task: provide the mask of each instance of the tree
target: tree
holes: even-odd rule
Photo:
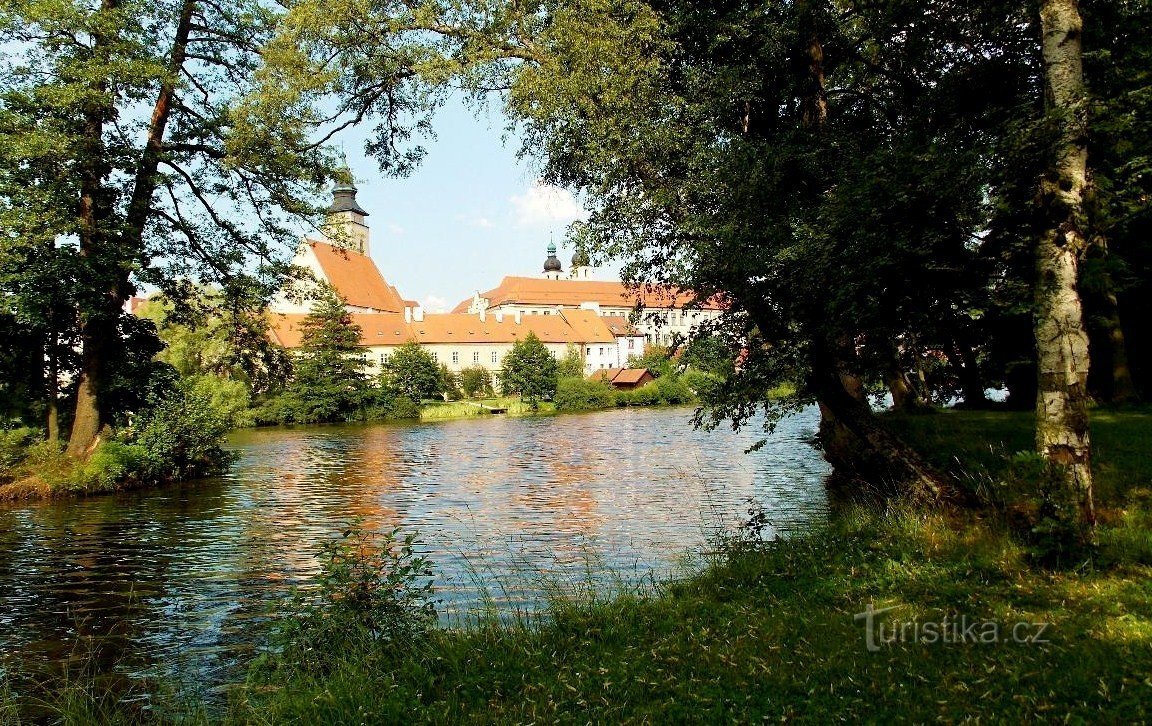
[[[414,341],[409,341],[393,352],[383,366],[382,377],[383,384],[397,395],[405,397],[417,404],[421,401],[439,396],[443,390],[443,380],[440,368],[435,359],[424,348]]]
[[[493,392],[492,379],[490,374],[484,367],[478,365],[463,369],[460,375],[460,382],[464,395],[470,398],[491,396]]]
[[[163,295],[154,296],[137,309],[137,316],[153,321],[164,347],[157,359],[173,366],[181,376],[215,376],[243,382],[250,392],[257,395],[281,388],[286,384],[291,367],[286,351],[273,343],[268,336],[268,319],[266,315],[253,312],[251,305],[238,300],[236,294],[226,295],[215,289],[205,289],[189,296],[179,310]]]
[[[502,385],[505,394],[517,393],[535,409],[541,400],[550,400],[554,395],[556,390],[559,365],[555,357],[532,331],[522,339],[517,341],[503,360]]]
[[[626,365],[631,368],[644,368],[650,371],[656,378],[675,374],[675,364],[671,356],[672,352],[669,348],[658,345],[648,345],[643,354],[630,356]]]
[[[226,4],[189,0],[102,0],[97,3],[7,3],[0,7],[0,119],[5,141],[0,147],[0,213],[5,231],[0,250],[0,284],[19,276],[18,261],[36,253],[46,261],[67,314],[57,315],[61,305],[22,304],[51,350],[60,334],[75,335],[80,355],[72,370],[54,370],[64,361],[47,354],[49,385],[42,398],[54,402],[53,381],[70,377],[75,383],[69,453],[80,458],[90,452],[99,430],[115,416],[107,390],[126,339],[120,334],[124,304],[139,283],[155,284],[177,304],[190,277],[215,282],[228,294],[241,279],[260,289],[264,299],[281,284],[295,232],[289,223],[319,217],[314,193],[335,174],[335,159],[322,144],[303,139],[320,121],[315,115],[282,108],[276,131],[295,127],[297,136],[270,134],[270,127],[246,122],[240,100],[250,92],[264,44],[280,18],[267,4],[249,0]]]
[[[558,363],[558,374],[560,378],[571,377],[583,377],[585,361],[583,356],[579,347],[570,343],[567,347],[565,355]]]
[[[1083,524],[1095,523],[1087,409],[1089,353],[1078,286],[1080,260],[1087,247],[1085,232],[1085,196],[1088,188],[1087,151],[1087,97],[1082,70],[1082,24],[1076,0],[1044,0],[1040,7],[1046,95],[1060,131],[1053,164],[1042,179],[1038,195],[1040,227],[1036,245],[1037,274],[1035,328],[1039,382],[1036,411],[1036,443],[1039,453],[1059,470],[1065,491],[1078,503],[1078,517]]]
[[[463,394],[459,382],[459,378],[456,374],[452,372],[446,364],[441,363],[439,367],[440,385],[441,392],[449,401],[457,401],[463,398]]]
[[[322,291],[311,312],[301,324],[301,343],[294,367],[294,376],[286,392],[296,409],[295,418],[303,422],[327,422],[349,420],[363,406],[368,387],[366,369],[367,361],[360,344],[362,331],[353,321],[343,302],[333,290],[327,288]]]

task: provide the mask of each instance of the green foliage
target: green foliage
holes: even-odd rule
[[[441,369],[432,355],[415,341],[409,341],[395,350],[384,364],[381,376],[382,384],[395,393],[396,397],[404,397],[417,404],[422,400],[438,397],[443,391],[444,379]]]
[[[461,388],[459,377],[450,370],[447,365],[442,363],[439,368],[440,376],[440,389],[444,396],[450,401],[459,401],[465,396]]]
[[[268,317],[261,311],[252,311],[243,300],[228,299],[219,290],[195,288],[181,293],[179,310],[164,294],[155,295],[137,309],[136,315],[152,321],[165,348],[156,355],[157,360],[169,364],[182,376],[214,375],[221,378],[244,382],[251,392],[261,394],[285,386],[291,370],[291,364],[287,352],[273,343],[268,336]]]
[[[460,375],[460,384],[464,395],[469,398],[482,397],[489,397],[494,394],[491,376],[487,369],[478,365],[464,369]]]
[[[726,341],[718,335],[703,335],[693,337],[683,351],[679,360],[680,365],[719,377],[725,377],[733,372],[735,365],[735,356],[738,351],[733,351]]]
[[[195,393],[208,400],[212,410],[220,414],[231,427],[246,427],[254,424],[250,407],[251,399],[247,385],[239,380],[219,377],[214,375],[200,375],[187,378],[187,383]]]
[[[301,344],[294,368],[294,376],[286,391],[284,411],[290,413],[292,421],[304,423],[353,420],[364,405],[369,383],[365,371],[367,361],[360,346],[361,330],[353,322],[342,301],[334,291],[328,289],[322,292],[313,309],[301,325]]]
[[[693,369],[687,369],[680,377],[681,382],[698,398],[704,399],[722,383],[723,378],[720,376]]]
[[[390,408],[387,417],[402,420],[416,420],[421,418],[421,408],[419,403],[406,396],[400,396],[395,399]]]
[[[661,399],[660,391],[653,382],[653,383],[629,390],[622,390],[617,392],[617,406],[653,406],[658,405],[662,402]]]
[[[628,357],[627,368],[646,368],[657,378],[675,374],[676,364],[672,359],[670,348],[658,345],[648,345],[642,355]]]
[[[153,3],[129,0],[103,3],[4,3],[0,10],[0,266],[0,315],[12,320],[30,355],[20,376],[9,378],[4,363],[12,361],[0,343],[0,409],[11,388],[19,387],[28,404],[16,414],[38,420],[55,397],[66,406],[74,398],[58,394],[56,383],[86,377],[79,352],[105,373],[90,380],[99,403],[75,420],[117,424],[141,402],[126,400],[150,375],[142,366],[124,364],[150,360],[134,334],[126,334],[122,305],[142,284],[162,290],[177,310],[186,311],[192,292],[205,283],[217,284],[229,317],[261,323],[264,304],[283,279],[302,221],[320,222],[323,210],[315,196],[335,173],[336,159],[322,143],[291,144],[239,122],[240,99],[251,91],[254,72],[281,14],[263,3],[246,0],[226,4],[195,2]],[[230,342],[233,352],[268,346],[254,324]],[[281,124],[298,124],[311,129],[318,120],[295,108],[282,110]],[[189,346],[176,346],[171,358],[181,365],[197,355]],[[264,369],[254,366],[247,381],[255,391],[266,390],[253,376]],[[215,339],[206,341],[208,358],[216,357]],[[211,41],[196,35],[211,28]]]
[[[556,392],[558,364],[554,356],[532,331],[525,338],[516,342],[503,360],[502,387],[505,394],[518,394],[535,409],[541,401],[551,399]]]
[[[567,347],[565,355],[558,363],[558,378],[582,378],[584,375],[584,357],[579,346],[570,344]]]
[[[142,474],[147,480],[175,481],[207,476],[223,472],[235,459],[235,455],[222,447],[223,440],[233,424],[234,409],[220,401],[196,379],[182,381],[173,394],[142,412],[133,426],[129,440],[142,449],[145,455],[145,468]]]
[[[557,411],[582,411],[609,408],[616,405],[616,393],[611,384],[604,381],[593,381],[587,380],[582,377],[562,377],[558,379],[554,400]]]
[[[616,392],[616,405],[621,406],[638,406],[679,405],[696,402],[697,398],[696,391],[689,386],[685,376],[673,374],[668,374],[640,387],[629,390],[621,390]],[[702,380],[698,376],[703,375],[709,380],[714,380],[703,374],[698,374],[697,381]]]
[[[144,446],[113,440],[100,442],[87,461],[83,463],[78,477],[73,481],[67,483],[69,487],[89,492],[111,491],[149,481],[145,478],[161,469],[157,456],[171,452],[161,451],[152,452]]]
[[[42,433],[36,429],[25,427],[6,430],[0,430],[0,476],[20,463],[26,458],[28,447],[42,439]]]
[[[417,553],[415,534],[401,535],[399,528],[382,533],[370,532],[357,521],[323,545],[321,555],[322,569],[315,589],[297,592],[287,612],[276,624],[273,639],[278,654],[260,667],[274,672],[278,669],[323,676],[343,660],[349,649],[388,649],[398,656],[411,652],[435,623],[431,562]]]

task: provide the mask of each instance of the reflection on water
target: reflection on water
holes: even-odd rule
[[[825,513],[825,462],[806,444],[817,424],[814,410],[783,421],[762,450],[744,455],[759,433],[696,432],[688,425],[689,409],[617,410],[585,415],[532,418],[499,417],[414,426],[366,425],[247,431],[232,438],[242,457],[229,477],[182,487],[73,502],[27,504],[0,509],[0,665],[91,658],[134,670],[156,667],[202,682],[219,682],[252,645],[253,626],[293,587],[316,574],[318,543],[356,516],[378,530],[398,525],[417,531],[438,572],[437,585],[445,612],[467,612],[487,591],[503,607],[531,607],[542,579],[586,579],[589,566],[628,579],[669,570],[679,556],[702,546],[712,528],[731,525],[754,497],[778,525],[801,524]]]

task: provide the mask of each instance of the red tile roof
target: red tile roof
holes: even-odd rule
[[[597,381],[603,380],[616,385],[633,385],[639,383],[645,379],[645,377],[654,378],[647,368],[609,368],[595,371],[588,378],[588,380]]]
[[[696,299],[694,294],[665,287],[630,289],[618,281],[568,280],[553,280],[541,278],[506,276],[497,288],[480,294],[489,301],[491,307],[514,303],[533,305],[554,305],[574,307],[587,302],[594,302],[606,307],[634,307],[638,300],[645,308],[681,308],[693,303]],[[707,309],[720,309],[720,302],[713,300],[700,302],[700,307]],[[472,299],[459,303],[452,312],[461,313],[468,311]]]
[[[380,311],[402,313],[405,306],[403,300],[396,290],[385,281],[375,264],[369,257],[325,242],[308,240],[307,244],[311,247],[327,279],[348,305]]]
[[[516,323],[513,315],[506,315],[501,323],[490,313],[483,322],[477,315],[455,314],[429,314],[421,321],[406,321],[404,314],[352,314],[352,321],[362,329],[361,346],[399,345],[414,340],[420,343],[435,344],[472,344],[512,343],[534,332],[543,343],[578,344],[598,342],[614,342],[615,336],[594,312],[588,311],[565,311],[564,315],[523,315],[520,324]],[[273,338],[286,348],[299,347],[301,341],[300,326],[306,316],[301,314],[273,314],[270,321]]]

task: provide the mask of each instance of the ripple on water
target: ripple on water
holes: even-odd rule
[[[781,422],[763,449],[744,455],[760,432],[692,431],[687,409],[626,410],[558,417],[474,419],[413,426],[367,425],[245,431],[232,438],[242,457],[228,476],[183,487],[75,501],[16,505],[0,509],[0,667],[88,658],[135,672],[158,668],[196,682],[220,682],[253,646],[253,630],[295,586],[308,583],[318,571],[318,544],[356,516],[378,530],[398,526],[417,531],[436,568],[438,590],[445,613],[465,613],[489,597],[505,607],[533,607],[547,583],[617,577],[627,582],[670,570],[682,554],[702,546],[711,531],[732,525],[754,498],[781,528],[824,517],[826,464],[807,443],[815,432],[816,414],[811,409]]]

